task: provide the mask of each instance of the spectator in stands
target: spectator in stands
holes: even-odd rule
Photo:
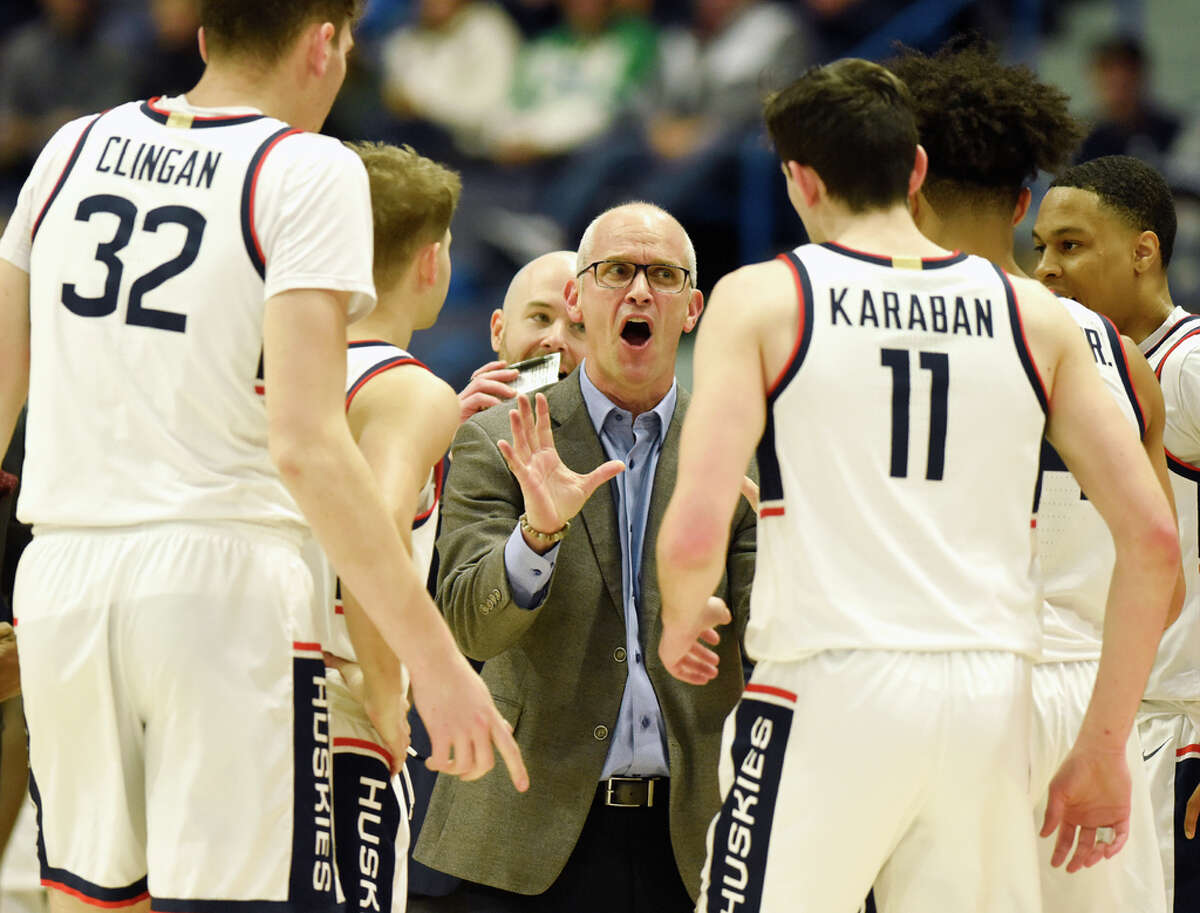
[[[386,39],[382,50],[383,100],[390,111],[403,120],[422,120],[448,133],[458,148],[467,152],[481,152],[483,124],[503,105],[513,79],[521,33],[503,8],[488,0],[418,0],[416,24],[399,29]],[[420,145],[422,136],[412,136],[412,140]]]
[[[1078,158],[1080,162],[1108,155],[1128,154],[1159,168],[1180,132],[1181,122],[1177,116],[1157,106],[1152,99],[1149,83],[1150,62],[1140,42],[1132,36],[1118,36],[1098,44],[1092,53],[1091,74],[1101,108],[1097,121],[1081,147]]]
[[[34,157],[56,129],[69,120],[88,111],[105,109],[128,96],[131,73],[128,56],[102,39],[103,16],[100,0],[40,0],[41,15],[11,35],[0,49],[0,177],[19,186]]]
[[[656,52],[656,30],[645,17],[618,12],[613,0],[558,0],[564,17],[564,23],[529,41],[520,52],[507,104],[495,111],[485,131],[491,157],[503,163],[531,163],[571,152],[604,133],[652,75]]]

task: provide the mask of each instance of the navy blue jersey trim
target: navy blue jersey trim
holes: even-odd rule
[[[428,368],[418,360],[408,355],[396,355],[373,363],[370,367],[363,371],[349,387],[346,394],[346,404],[347,410],[360,389],[373,377],[390,369],[406,365],[414,365],[428,370]]]
[[[76,897],[91,905],[105,907],[122,907],[131,905],[149,897],[147,877],[143,877],[129,885],[118,888],[106,888],[87,881],[66,870],[52,867],[48,864],[44,837],[42,807],[42,802],[35,778],[31,770],[29,781],[30,794],[35,806],[37,829],[37,841],[36,846],[42,884]]]
[[[872,264],[889,267],[895,266],[893,257],[876,255],[846,247],[835,242],[825,242],[820,245],[828,250]],[[961,252],[955,252],[945,257],[932,257],[920,258],[923,270],[938,269],[954,265],[965,260],[967,255]]]
[[[250,161],[244,181],[241,204],[241,225],[244,244],[252,264],[260,277],[265,280],[266,263],[256,236],[253,223],[253,214],[254,194],[258,175],[265,158],[275,144],[288,135],[303,132],[295,128],[284,127],[269,136],[259,147]]]
[[[236,115],[220,117],[194,116],[189,129],[199,129],[240,125],[263,119],[266,115],[258,114]],[[156,97],[144,102],[140,105],[141,114],[160,124],[166,124],[171,114],[175,112],[157,110],[152,105],[161,98]],[[185,115],[189,112],[178,112]]]
[[[42,223],[48,211],[63,187],[67,178],[77,163],[85,143],[94,127],[104,113],[95,116],[88,124],[82,132],[54,188],[38,216],[31,233],[31,242],[36,239]]]
[[[1191,321],[1200,320],[1200,315],[1191,315],[1181,319],[1154,345],[1144,353],[1145,357],[1149,359],[1165,344],[1169,341],[1178,329],[1184,326]]]
[[[767,403],[768,411],[796,375],[810,346],[813,332],[813,295],[810,277],[804,264],[794,252],[787,252],[779,256],[791,268],[796,285],[798,300],[798,318],[802,325],[798,329],[797,340],[788,363],[777,377],[772,387],[767,394]]]
[[[1032,388],[1044,413],[1048,413],[1048,405],[1047,394],[1028,348],[1014,290],[1007,274],[998,266],[991,264],[1000,279],[1005,291],[1010,318],[1010,325],[1016,350]]]
[[[1114,325],[1108,318],[1101,315],[1114,355],[1118,372],[1137,421],[1139,430],[1139,437],[1145,437],[1147,426],[1146,419],[1134,388],[1122,341]]]
[[[1167,452],[1166,457],[1168,469],[1178,475],[1195,483],[1200,483],[1200,467],[1196,467],[1182,461]]]
[[[394,347],[392,344],[382,340],[360,340],[358,341],[353,341],[348,343],[348,348],[352,349],[372,347],[375,346],[385,346]]]

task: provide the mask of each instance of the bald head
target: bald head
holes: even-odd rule
[[[506,293],[502,307],[493,312],[491,324],[491,346],[505,362],[512,363],[557,351],[561,353],[560,375],[564,376],[573,370],[585,355],[583,325],[572,322],[566,312],[565,290],[568,282],[574,277],[576,256],[575,251],[555,251],[536,258],[520,269],[513,278]]]
[[[580,241],[578,254],[576,258],[575,273],[581,272],[597,259],[595,252],[596,236],[604,229],[610,228],[631,240],[640,237],[657,241],[668,239],[679,243],[682,256],[682,263],[689,271],[693,288],[697,280],[697,261],[694,247],[686,231],[674,216],[657,205],[639,201],[616,206],[598,215],[586,228]]]

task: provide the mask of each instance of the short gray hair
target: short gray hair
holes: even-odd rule
[[[679,226],[684,242],[685,267],[689,270],[692,287],[696,289],[698,281],[697,259],[694,246],[687,232],[675,217],[661,207],[647,201],[631,201],[607,209],[594,218],[587,226],[578,244],[576,260],[576,274],[582,273],[591,263],[595,237],[599,223],[612,213],[621,209],[637,207],[645,208],[664,215]]]

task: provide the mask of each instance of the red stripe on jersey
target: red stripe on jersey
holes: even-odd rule
[[[257,181],[267,157],[278,143],[290,136],[305,132],[299,129],[293,129],[282,133],[264,149],[257,163],[251,183],[248,204],[248,217],[250,232],[260,264],[266,262],[257,234],[255,223],[255,205]]]
[[[1161,381],[1161,374],[1167,360],[1174,351],[1186,340],[1200,333],[1200,329],[1196,329],[1188,332],[1181,337],[1163,356],[1159,363],[1159,365],[1155,370],[1156,377]]]
[[[1037,522],[1036,518],[1032,518],[1030,522],[1030,527],[1032,528],[1036,528],[1037,526]]]
[[[1021,315],[1019,301],[1015,289],[1008,275],[1003,270],[996,268],[1011,296],[1017,320],[1017,328],[1020,333],[1021,341],[1042,393],[1044,406],[1048,406],[1049,398],[1047,389],[1031,349],[1025,332]]]
[[[854,248],[838,242],[829,241],[829,245],[842,250],[883,261],[894,261],[895,257],[891,255],[880,255]],[[920,258],[922,264],[928,264],[945,262],[961,257],[961,251],[955,250],[948,255],[936,257],[924,257]]]
[[[31,232],[31,239],[36,237],[42,221],[50,205],[58,194],[64,181],[76,162],[82,145],[90,133],[91,129],[102,114],[107,112],[102,112],[90,121],[81,132],[79,137],[52,190],[42,207],[37,218],[34,223]]]
[[[794,703],[797,701],[797,695],[784,689],[771,686],[756,684],[753,683],[746,686],[744,690],[748,692],[768,694],[774,696],[786,699]]]
[[[179,112],[174,112],[169,109],[157,106],[156,103],[162,100],[162,96],[156,96],[151,98],[146,102],[146,106],[154,113],[168,117],[175,113],[178,113],[189,116],[193,122],[203,122],[226,121],[255,115],[233,115],[229,114],[219,115],[194,115],[187,111]]]
[[[1180,748],[1176,750],[1177,757],[1186,754],[1194,752],[1200,752],[1200,743],[1194,743]]]
[[[399,358],[378,367],[359,379],[348,392],[346,396],[346,409],[348,413],[354,398],[366,383],[375,377],[393,368],[408,365],[414,365],[429,370],[423,363],[414,358]]]
[[[444,460],[439,460],[433,469],[435,489],[433,504],[425,511],[417,515],[414,519],[413,523],[414,529],[426,521],[432,514],[439,504],[442,494],[444,478]]]
[[[1179,464],[1183,467],[1200,473],[1200,466],[1195,465],[1183,460],[1176,456],[1168,449],[1164,447],[1164,451],[1169,459]]]
[[[333,740],[333,744],[334,748],[343,747],[355,747],[371,751],[381,756],[387,763],[390,769],[393,763],[393,755],[380,745],[369,741],[360,739],[343,737],[338,737]]]
[[[336,604],[334,609],[335,615],[344,615],[345,613],[344,607],[341,603]]]
[[[293,642],[293,650],[297,652],[322,652],[322,645],[318,642]]]
[[[41,884],[46,887],[52,888],[72,896],[88,905],[108,909],[121,908],[133,905],[149,898],[149,892],[144,892],[137,896],[125,900],[115,901],[104,901],[89,896],[76,889],[47,878],[41,878]]]
[[[254,389],[256,394],[261,395],[265,395],[265,386],[262,384],[256,384]]]
[[[1101,318],[1112,328],[1120,345],[1119,353],[1124,362],[1125,370],[1125,375],[1129,380],[1129,386],[1135,406],[1139,413],[1139,425],[1143,430],[1149,425],[1146,411],[1138,395],[1131,370],[1123,336],[1116,328],[1114,323],[1107,317],[1101,314]]]
[[[781,506],[776,507],[762,508],[760,512],[760,517],[781,516],[785,514],[785,507]]]
[[[798,324],[796,337],[792,351],[779,372],[766,391],[768,397],[775,392],[786,376],[801,348],[804,339],[806,306],[804,290],[801,277],[793,261],[785,254],[781,254],[776,257],[785,263],[792,274],[797,293],[798,305]]]

